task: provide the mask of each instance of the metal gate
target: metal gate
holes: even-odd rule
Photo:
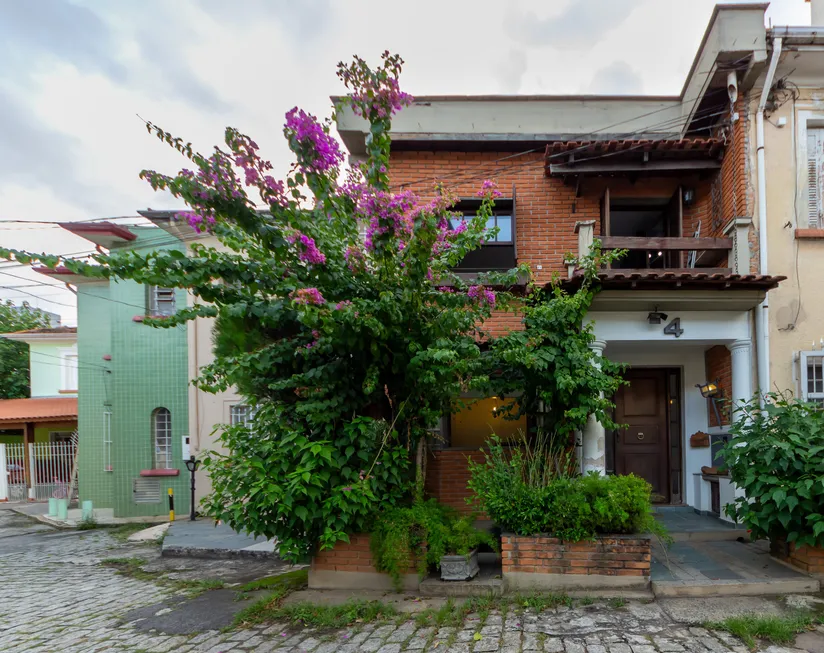
[[[75,468],[77,448],[77,438],[75,434],[70,441],[45,442],[27,444],[19,443],[0,445],[0,500],[17,501],[25,501],[29,499],[44,501],[51,497],[68,498],[72,481],[72,474]]]

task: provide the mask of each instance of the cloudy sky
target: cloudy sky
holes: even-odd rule
[[[374,62],[384,49],[399,53],[407,60],[402,83],[412,95],[495,93],[563,94],[586,93],[678,94],[711,14],[713,0],[418,0],[412,4],[386,0],[52,0],[0,0],[0,243],[6,246],[55,253],[87,253],[90,243],[44,222],[82,220],[131,215],[139,208],[178,208],[137,178],[144,167],[173,173],[184,164],[180,157],[147,134],[138,115],[192,142],[203,152],[219,141],[227,124],[252,135],[282,175],[290,163],[281,133],[284,113],[296,105],[323,117],[329,114],[328,96],[344,91],[335,76],[335,63],[356,53]],[[73,296],[59,285],[44,285],[44,278],[22,267],[0,262],[0,299],[24,300],[62,315],[66,324],[75,324]],[[809,25],[809,5],[802,0],[774,0],[766,15],[773,25]]]

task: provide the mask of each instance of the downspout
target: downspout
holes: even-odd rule
[[[767,214],[764,120],[765,109],[782,49],[782,38],[774,38],[772,52],[756,114],[757,179],[760,275],[768,275]],[[756,312],[757,364],[759,395],[763,396],[771,388],[769,361],[770,349],[769,344],[769,312],[768,297],[764,298]]]

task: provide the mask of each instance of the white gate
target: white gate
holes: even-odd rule
[[[27,446],[22,443],[0,445],[0,500],[17,501],[25,501],[29,499],[44,501],[51,497],[67,498],[70,490],[75,463],[77,447],[76,435],[71,441],[64,441],[33,443]]]

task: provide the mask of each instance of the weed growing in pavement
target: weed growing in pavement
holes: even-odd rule
[[[590,597],[586,596],[579,599],[579,605],[582,606],[588,606],[593,604],[594,603],[594,599]]]
[[[77,524],[76,530],[80,531],[93,530],[99,528],[100,526],[95,517],[92,515],[87,517]]]
[[[158,524],[152,523],[134,522],[136,523],[127,523],[112,527],[106,527],[107,533],[115,539],[121,542],[127,541],[128,537],[135,533]]]
[[[235,618],[234,627],[245,627],[271,621],[287,622],[292,625],[300,625],[320,628],[339,629],[358,623],[385,621],[396,617],[398,613],[394,607],[377,601],[351,601],[338,605],[322,605],[306,602],[283,605],[283,594],[276,595],[264,598],[238,613]]]
[[[711,622],[704,624],[706,628],[725,631],[739,638],[752,650],[757,649],[757,639],[777,644],[788,644],[793,642],[796,635],[811,629],[816,623],[824,624],[824,618],[802,613],[798,613],[788,616],[780,616],[753,614],[731,617],[719,622]]]
[[[273,576],[269,576],[252,581],[238,588],[238,592],[245,594],[251,592],[266,590],[267,591],[278,591],[284,588],[291,590],[303,589],[308,583],[308,569],[298,569]],[[243,596],[239,598],[247,598]]]
[[[622,597],[616,597],[609,600],[608,603],[609,607],[616,609],[624,607],[627,603],[626,599]]]
[[[144,570],[142,566],[147,563],[145,559],[137,557],[118,557],[103,559],[100,564],[115,568],[118,574],[138,580],[153,582],[180,591],[184,591],[191,597],[197,596],[206,591],[218,589],[222,589],[225,585],[223,581],[214,579],[174,579],[165,577],[165,572]]]

